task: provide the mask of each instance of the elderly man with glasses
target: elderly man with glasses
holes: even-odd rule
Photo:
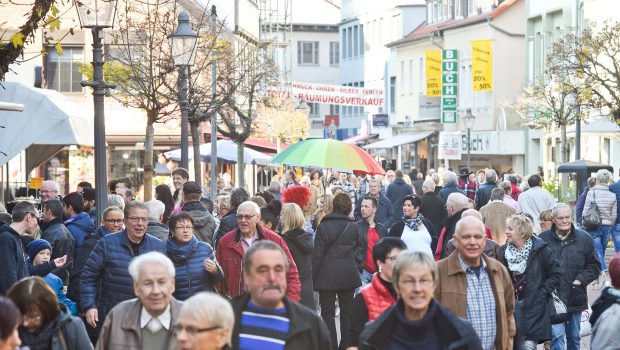
[[[172,296],[175,289],[175,269],[171,260],[163,254],[156,252],[150,252],[134,258],[127,269],[133,281],[133,290],[137,298],[124,301],[115,306],[108,314],[105,319],[96,349],[175,349],[177,332],[173,331],[178,319],[182,303]]]
[[[301,287],[297,268],[286,243],[278,234],[260,226],[260,209],[256,203],[247,200],[239,205],[236,216],[238,225],[237,228],[227,233],[217,242],[216,255],[216,259],[221,265],[224,275],[224,279],[220,284],[218,289],[221,295],[229,298],[233,298],[241,294],[246,290],[243,278],[243,266],[242,262],[245,254],[252,245],[262,240],[269,240],[274,242],[281,247],[285,252],[289,261],[289,266],[286,273],[287,285],[287,295],[292,301],[300,302],[300,293]]]
[[[134,297],[134,290],[131,276],[128,271],[128,266],[134,257],[153,251],[164,253],[164,244],[158,239],[146,233],[149,217],[148,207],[143,202],[133,201],[125,208],[125,229],[119,232],[106,235],[100,239],[90,255],[82,272],[80,283],[80,303],[81,311],[86,312],[86,323],[96,329],[92,334],[98,335],[100,325],[99,321],[103,321],[110,310],[119,303]],[[96,343],[96,337],[92,337],[93,343]]]

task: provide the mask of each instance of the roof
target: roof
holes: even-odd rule
[[[444,32],[442,31],[480,23],[499,16],[520,0],[506,0],[490,12],[482,13],[478,15],[460,19],[452,19],[445,21],[431,24],[421,25],[408,35],[403,38],[390,43],[385,46],[391,47],[428,38],[428,35],[435,32]]]
[[[424,139],[433,133],[433,131],[422,131],[424,132],[409,133],[405,133],[393,136],[393,137],[376,142],[366,145],[361,148],[368,149],[385,148],[387,149],[398,146],[415,142]]]

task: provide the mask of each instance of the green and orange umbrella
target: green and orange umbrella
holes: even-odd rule
[[[273,164],[281,164],[306,167],[312,167],[350,171],[356,173],[379,174],[385,174],[385,170],[364,150],[354,145],[344,142],[332,139],[309,139],[297,143],[290,146],[283,151],[273,157],[269,162]]]

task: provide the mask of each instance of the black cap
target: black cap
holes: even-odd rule
[[[202,189],[200,185],[193,181],[187,181],[183,186],[183,192],[186,193],[202,193]]]

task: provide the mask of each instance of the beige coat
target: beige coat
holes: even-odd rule
[[[515,300],[513,286],[508,272],[504,266],[497,260],[481,255],[486,264],[495,298],[497,331],[495,345],[495,350],[512,350],[513,346],[513,338],[516,332],[514,316]],[[438,279],[435,294],[436,300],[458,316],[465,319],[467,315],[467,277],[458,260],[458,251],[456,251],[446,258],[438,262]]]
[[[491,201],[480,209],[480,214],[482,215],[483,221],[490,229],[493,238],[500,246],[506,243],[506,219],[516,213],[515,209],[501,201]]]
[[[141,333],[140,321],[142,305],[138,299],[132,299],[120,303],[113,308],[108,314],[104,322],[97,344],[96,349],[101,350],[114,349],[139,350],[143,349]],[[172,331],[172,327],[177,321],[182,303],[173,298],[171,302],[171,320],[170,331]],[[176,337],[173,331],[169,339],[168,350],[176,349]]]

